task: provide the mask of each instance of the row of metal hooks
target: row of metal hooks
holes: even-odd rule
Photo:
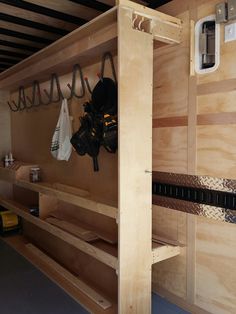
[[[18,101],[8,101],[8,105],[11,111],[16,112],[25,110],[41,106],[46,106],[52,103],[56,103],[65,98],[70,101],[74,97],[80,99],[84,97],[86,93],[86,88],[91,95],[92,91],[92,88],[87,77],[84,77],[82,69],[78,63],[73,66],[72,77],[72,83],[66,85],[69,89],[69,96],[65,96],[62,91],[58,75],[55,73],[52,74],[50,80],[50,86],[49,91],[43,88],[43,95],[42,93],[39,81],[37,80],[34,81],[32,87],[32,96],[30,97],[26,95],[24,86],[19,86],[18,97]],[[102,58],[101,69],[100,74],[98,74],[100,80],[102,80],[104,76],[106,59],[110,61],[113,76],[116,83],[117,83],[116,73],[112,55],[110,52],[106,52]],[[79,94],[76,91],[77,82],[78,76],[80,81],[81,90]]]

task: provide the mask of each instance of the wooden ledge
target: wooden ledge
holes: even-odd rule
[[[108,247],[108,245],[100,245],[95,243],[92,245],[63,230],[57,227],[52,225],[41,219],[34,216],[29,213],[27,208],[18,203],[11,200],[7,200],[0,197],[0,204],[7,209],[12,211],[24,219],[44,230],[75,247],[81,251],[89,255],[110,267],[114,269],[117,269],[118,260],[117,257],[105,251]],[[99,246],[105,249],[100,249]]]
[[[169,259],[176,256],[180,255],[180,246],[176,246],[167,244],[166,245],[153,242],[152,255],[153,256],[152,263],[153,264]]]
[[[23,188],[27,189],[47,195],[56,197],[58,199],[63,201],[92,211],[115,219],[117,218],[118,209],[115,207],[105,204],[98,202],[97,201],[90,198],[80,196],[60,190],[47,183],[32,183],[28,181],[24,180],[16,180],[15,184]]]

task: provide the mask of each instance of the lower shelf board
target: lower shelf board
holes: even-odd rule
[[[112,255],[112,252],[117,251],[117,248],[107,244],[103,244],[103,249],[100,249],[96,242],[92,244],[88,243],[85,241],[57,227],[52,225],[45,221],[41,219],[31,215],[25,207],[18,203],[11,200],[7,200],[0,197],[0,204],[7,209],[11,210],[24,219],[44,230],[75,247],[81,251],[89,255],[110,267],[116,270],[118,263],[117,253],[116,256]]]
[[[57,217],[51,216],[47,218],[46,217],[45,221],[51,224],[56,226],[61,229],[68,232],[73,235],[77,236],[87,242],[91,242],[99,239],[93,232],[80,226],[76,225],[62,219],[58,219]]]
[[[26,247],[35,255],[40,259],[51,267],[59,274],[73,285],[83,293],[93,300],[93,301],[105,310],[111,307],[113,305],[104,297],[98,293],[77,277],[71,273],[51,258],[35,246],[33,244],[29,243],[30,244],[26,244]]]
[[[152,263],[154,264],[174,257],[180,255],[180,246],[176,246],[167,244],[162,244],[154,242],[152,244],[152,256],[153,258]]]
[[[109,314],[113,314],[117,313],[117,305],[115,301],[105,297],[91,286],[71,273],[55,261],[50,257],[29,242],[25,237],[20,235],[18,235],[2,239],[9,245],[14,248],[17,252],[23,256],[36,267],[40,270],[49,278],[53,281],[59,286],[75,300],[87,309],[91,313],[103,314],[104,313]]]

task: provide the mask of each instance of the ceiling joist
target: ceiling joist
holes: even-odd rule
[[[14,0],[0,0],[0,3],[4,3],[8,5],[20,8],[26,10],[34,12],[40,14],[50,17],[51,17],[65,21],[76,24],[77,25],[81,25],[87,22],[87,20],[78,17],[65,13],[64,13],[35,4],[27,2],[28,1]]]
[[[16,24],[32,28],[39,30],[41,30],[52,33],[64,36],[65,35],[69,33],[70,32],[63,29],[51,26],[50,26],[40,23],[24,19],[14,16],[3,13],[0,12],[0,20],[5,21]]]

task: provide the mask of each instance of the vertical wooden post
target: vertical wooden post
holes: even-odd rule
[[[7,101],[9,98],[9,92],[2,90],[0,90],[0,131],[1,135],[0,150],[0,158],[2,158],[11,151],[11,114],[9,109],[7,105]],[[10,197],[12,194],[12,184],[6,182],[0,181],[0,188],[1,194],[3,194],[6,196]]]
[[[132,10],[121,6],[118,11],[118,51],[119,105],[119,226],[119,267],[118,271],[119,281],[119,313],[125,313],[146,314],[151,313],[151,263],[152,250],[151,246],[152,228],[152,193],[151,184],[152,178],[151,174],[152,168],[152,98],[153,90],[152,86],[153,78],[153,39],[151,34],[132,29]]]
[[[190,70],[188,98],[188,174],[192,175],[196,174],[197,154],[197,138],[196,134],[197,128],[197,78],[195,74],[194,63],[193,59],[195,52],[193,53],[195,43],[194,42],[195,31],[194,24],[197,19],[197,1],[195,0],[190,3],[189,7],[190,17]],[[196,290],[195,292],[196,278],[196,216],[187,214],[187,297],[187,301],[191,304],[195,304],[195,298]]]

